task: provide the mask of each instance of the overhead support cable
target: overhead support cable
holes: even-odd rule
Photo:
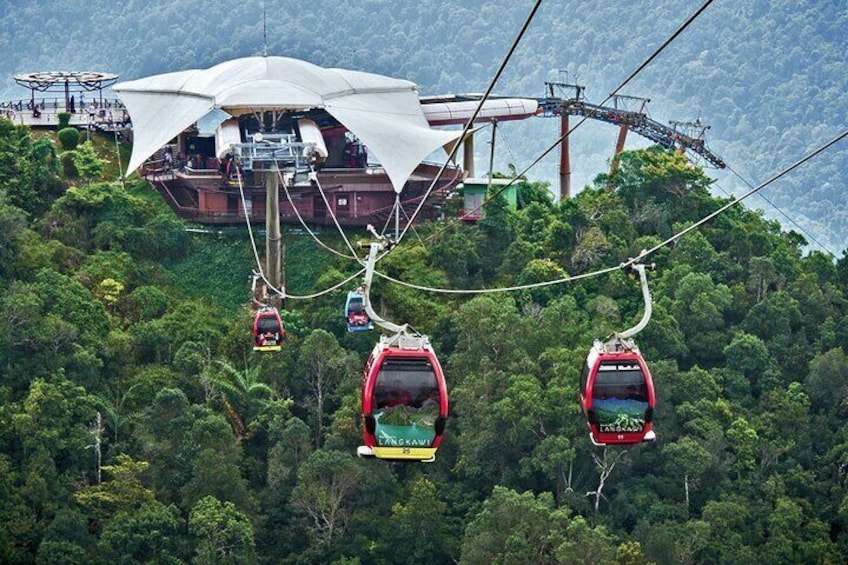
[[[374,274],[388,281],[410,288],[428,292],[450,294],[483,294],[509,292],[539,288],[590,278],[610,273],[622,269],[621,265],[592,272],[548,281],[508,287],[501,287],[485,289],[452,289],[428,287],[407,282],[400,280],[375,270]]]
[[[479,114],[483,105],[487,100],[529,26],[541,4],[541,0],[536,0],[529,14],[488,86],[462,131],[459,140],[464,139],[473,125],[474,121]],[[453,161],[461,143],[454,143],[448,156],[412,215],[410,221],[394,243],[399,244],[424,206],[425,202],[443,174],[449,163]]]
[[[342,229],[334,212],[333,207],[331,207],[319,180],[317,174],[312,166],[310,166],[309,177],[310,181],[314,182],[316,187],[317,187],[324,203],[331,216],[336,227],[352,255],[357,261],[360,261],[358,255],[348,239],[345,233]]]
[[[626,265],[632,264],[680,238],[684,235],[711,220],[733,206],[735,206],[772,183],[828,149],[843,139],[848,135],[848,130],[845,131],[814,151],[746,193],[678,233],[659,244],[648,250],[643,252],[637,257],[628,261]]]
[[[452,289],[428,287],[399,280],[375,270],[374,274],[394,283],[411,288],[428,292],[450,294],[481,294],[518,291],[538,288],[595,277],[635,265],[648,256],[662,248],[676,241],[688,233],[716,217],[730,208],[736,205],[815,157],[848,136],[848,129],[844,132],[790,166],[770,178],[740,197],[727,204],[657,245],[647,250],[643,250],[638,256],[618,265],[583,274],[530,284],[486,289]]]
[[[357,272],[338,283],[321,291],[315,293],[303,295],[293,295],[289,293],[285,294],[285,298],[299,300],[304,300],[317,298],[323,296],[349,284],[353,280],[361,276],[366,272],[364,267]]]
[[[833,256],[836,256],[830,249],[820,242],[807,230],[800,225],[792,218],[762,193],[758,193],[758,196],[770,205],[792,224],[796,227],[823,250]],[[752,184],[731,167],[727,167],[731,172],[745,184],[750,188],[754,188]]]
[[[500,187],[491,194],[487,195],[479,205],[465,214],[470,215],[475,213],[518,181],[528,172],[555,149],[578,128],[589,119],[593,117],[596,110],[592,110],[584,116],[572,127],[561,136],[546,150],[523,170],[512,178],[510,182]],[[613,97],[641,72],[673,41],[714,1],[707,0],[704,4],[694,13],[640,65],[615,89],[598,106],[602,106]],[[441,229],[430,235],[427,240],[433,239],[459,222],[455,220]],[[485,100],[485,95],[481,102]]]
[[[321,291],[305,295],[294,295],[287,293],[284,289],[276,288],[269,280],[264,272],[250,221],[249,215],[245,212],[245,220],[254,257],[258,270],[256,273],[266,285],[266,289],[269,289],[283,298],[288,298],[298,300],[312,299],[325,295],[338,289],[350,283],[351,281],[360,276],[365,272],[364,268],[339,283]],[[246,200],[245,196],[241,170],[236,163],[236,170],[239,183],[239,191],[243,210],[247,210]]]
[[[301,225],[317,244],[328,251],[343,258],[358,260],[358,259],[355,255],[351,256],[343,253],[333,248],[321,241],[304,220],[298,209],[291,195],[286,182],[281,177],[281,184],[283,187],[286,197]],[[282,175],[281,171],[279,174]]]

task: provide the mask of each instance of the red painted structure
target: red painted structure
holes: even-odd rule
[[[137,172],[153,184],[180,217],[204,224],[242,224],[247,216],[253,222],[265,221],[266,185],[263,171],[242,171],[243,201],[234,168],[228,174],[226,162],[213,156],[219,153],[214,137],[201,137],[189,130],[180,134],[168,148],[169,156],[164,148]],[[318,181],[326,196],[332,211],[342,226],[364,226],[368,224],[382,224],[391,215],[396,195],[389,178],[380,166],[368,163],[367,148],[350,140],[342,127],[334,126],[322,131],[329,155],[317,171]],[[298,214],[311,225],[332,225],[332,217],[317,187],[304,175],[299,174],[288,188],[289,196],[281,188],[280,203],[281,223],[298,224]],[[409,215],[439,172],[440,165],[422,163],[412,173],[401,194],[402,203]],[[461,168],[451,166],[443,173],[420,217],[424,219],[432,216],[433,206],[441,202],[445,194],[462,180]]]
[[[342,226],[382,225],[392,213],[396,195],[388,177],[379,165],[369,164],[367,148],[351,137],[343,126],[325,112],[310,111],[307,117],[319,125],[328,155],[317,171],[318,182],[327,196],[330,211],[316,187],[303,175],[298,175],[289,189],[291,200],[282,193],[280,199],[280,221],[291,224],[298,223],[298,214],[310,224],[331,225],[333,212]],[[195,128],[180,134],[169,148],[172,161],[167,164],[165,147],[157,156],[142,167],[139,173],[156,186],[165,199],[181,217],[205,224],[231,224],[244,222],[245,217],[258,222],[265,218],[265,180],[262,171],[245,171],[243,177],[245,199],[243,203],[237,179],[227,165],[214,156],[223,154],[213,136],[201,136]],[[422,98],[422,111],[430,125],[459,125],[468,120],[477,104],[473,97],[451,96]],[[487,102],[477,118],[477,122],[526,119],[539,113],[538,103],[531,99],[495,99]],[[441,164],[422,163],[412,172],[401,193],[401,202],[407,215],[417,206],[439,172]],[[442,174],[419,218],[431,218],[446,194],[460,182],[465,173],[461,167],[450,165]],[[257,131],[258,122],[242,118],[241,131]],[[178,166],[185,160],[187,167]]]

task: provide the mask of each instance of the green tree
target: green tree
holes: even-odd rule
[[[514,214],[503,195],[496,193],[488,195],[483,207],[484,217],[478,224],[478,228],[484,236],[476,242],[484,280],[489,281],[493,279],[503,259],[505,253],[514,238]]]
[[[481,259],[477,249],[476,242],[480,237],[480,233],[464,227],[460,227],[440,233],[432,246],[431,256],[440,258],[438,267],[444,271],[451,286],[455,288],[475,288],[480,286]]]
[[[628,541],[620,544],[617,549],[616,554],[615,561],[617,565],[651,565],[644,554],[640,543],[635,541]]]
[[[699,484],[701,476],[709,469],[715,467],[718,463],[713,455],[696,440],[685,435],[679,441],[669,444],[664,448],[663,453],[666,458],[669,471],[675,476],[682,480],[684,492],[686,508],[690,510],[690,491]]]
[[[575,516],[568,523],[566,531],[567,540],[556,549],[557,563],[571,563],[585,565],[605,563],[613,563],[617,553],[614,536],[610,535],[604,526],[591,526],[583,516]]]
[[[829,538],[826,525],[815,519],[810,520],[805,514],[802,504],[791,498],[782,495],[776,501],[772,512],[767,520],[768,536],[762,548],[762,558],[771,563],[825,563],[836,557],[833,545]]]
[[[736,418],[727,431],[728,446],[732,455],[730,465],[737,475],[737,479],[753,471],[756,465],[757,448],[759,441],[759,437],[756,430],[743,418]]]
[[[447,504],[441,499],[436,484],[422,477],[412,482],[408,501],[395,503],[392,507],[388,526],[391,533],[389,544],[393,552],[398,548],[404,548],[402,555],[394,555],[391,561],[397,563],[449,562],[456,559],[458,547],[450,529]]]
[[[98,549],[103,561],[120,565],[149,564],[170,564],[177,565],[184,562],[180,559],[185,553],[185,540],[184,535],[185,523],[174,506],[168,507],[158,503],[153,503],[141,507],[133,512],[119,513],[109,523],[101,534]]]
[[[798,451],[800,446],[807,447],[807,441],[805,431],[810,418],[810,399],[803,391],[800,383],[792,382],[786,387],[779,387],[767,392],[762,399],[761,417],[758,428],[761,440],[760,459],[760,467],[763,473],[767,473],[775,468],[782,460]]]
[[[758,398],[764,390],[768,390],[779,384],[780,375],[779,368],[766,344],[756,336],[740,332],[724,350],[728,368],[741,374],[749,381],[754,397]]]
[[[709,186],[712,182],[699,167],[691,167],[685,155],[655,145],[646,149],[624,152],[620,157],[620,166],[617,174],[612,177],[613,187],[631,210],[643,209],[653,204],[669,211],[673,209],[675,217],[680,221],[691,221],[698,220],[709,212],[710,199]],[[664,227],[655,221],[651,223],[645,223],[644,228],[662,233]]]
[[[495,487],[491,495],[468,524],[462,543],[460,561],[469,565],[482,564],[533,564],[557,561],[558,550],[566,539],[565,533],[569,526],[569,511],[555,508],[550,494],[543,494],[537,497],[530,492],[519,493],[503,487]],[[603,563],[604,559],[596,559],[594,563]]]
[[[190,404],[184,392],[179,389],[165,386],[153,393],[154,397],[139,416],[136,441],[140,443],[140,450],[150,467],[148,472],[158,500],[166,504],[178,502],[180,498],[179,491],[192,476],[192,464],[197,448],[193,443],[190,431],[194,423],[200,416],[197,409]],[[224,432],[231,434],[231,427],[221,418]],[[203,407],[204,413],[209,414],[208,408]]]
[[[693,565],[700,562],[699,556],[707,546],[710,533],[710,524],[700,520],[689,520],[682,523],[668,521],[658,524],[641,523],[637,529],[636,533],[645,548],[646,557],[659,563],[676,563],[688,565]]]
[[[518,195],[519,207],[523,208],[535,203],[537,203],[549,208],[553,208],[553,194],[551,188],[550,183],[545,181],[530,181],[522,177],[516,184]],[[515,176],[514,166],[511,164],[511,177]]]
[[[706,503],[702,512],[702,519],[710,525],[710,540],[705,550],[709,559],[718,562],[738,564],[755,562],[757,558],[754,544],[759,542],[757,531],[759,527],[754,517],[756,510],[755,505],[741,496],[734,496],[729,500],[711,500]]]
[[[545,259],[531,259],[526,265],[515,282],[519,285],[524,285],[544,282],[567,278],[568,274],[553,261]],[[528,289],[527,293],[531,301],[542,306],[546,305],[549,301],[555,297],[558,292],[558,286],[544,286],[532,289]]]
[[[127,230],[136,225],[143,225],[145,221],[156,208],[143,200],[132,195],[119,186],[107,183],[95,183],[71,187],[53,203],[46,220],[54,226],[52,234],[66,244],[89,252],[96,247],[103,249],[121,249]]]
[[[715,285],[709,275],[697,273],[689,273],[681,278],[674,291],[674,297],[669,310],[679,324],[687,339],[686,345],[690,353],[690,362],[706,367],[713,366],[722,360],[720,353],[726,344],[725,323],[724,317],[731,304],[732,297],[729,288],[724,284]]]
[[[361,464],[348,454],[334,451],[316,450],[299,466],[297,485],[292,493],[291,504],[306,516],[305,526],[316,544],[325,550],[331,550],[346,530],[352,513],[352,498],[363,482],[365,471]]]
[[[192,508],[197,501],[206,496],[212,496],[219,500],[235,503],[236,507],[245,512],[252,512],[255,508],[255,498],[250,490],[248,482],[242,474],[240,465],[245,464],[245,452],[222,415],[206,413],[195,419],[185,437],[180,439],[185,442],[181,455],[187,458],[190,464],[190,471],[180,488],[183,509]]]
[[[202,376],[204,386],[209,387],[207,397],[220,399],[233,428],[238,442],[251,438],[257,429],[255,419],[262,410],[274,396],[274,392],[272,388],[259,380],[259,366],[251,367],[247,366],[241,372],[228,362],[219,360],[215,365],[210,365]]]
[[[816,356],[810,363],[810,369],[804,384],[804,389],[809,396],[814,410],[820,411],[831,417],[835,417],[838,411],[848,396],[848,359],[841,348],[835,348]]]
[[[304,340],[300,349],[299,364],[304,370],[308,389],[309,405],[313,412],[315,424],[315,435],[314,440],[316,447],[320,447],[324,439],[325,403],[346,376],[352,374],[354,370],[353,365],[355,358],[340,346],[333,335],[324,330],[316,329]]]
[[[743,326],[746,331],[765,340],[769,340],[778,336],[786,336],[791,335],[801,321],[801,315],[798,302],[787,293],[783,292],[777,292],[767,297],[750,309],[743,322]]]
[[[5,201],[8,197],[8,203],[30,214],[41,214],[50,202],[63,188],[58,179],[58,162],[52,142],[46,137],[33,141],[28,127],[16,126],[7,120],[0,118],[0,195],[0,201]]]
[[[45,540],[39,546],[35,561],[36,565],[83,565],[90,563],[88,555],[84,549],[75,543],[67,541],[55,541]]]
[[[160,317],[166,313],[172,300],[163,290],[155,286],[144,285],[133,289],[125,299],[123,305],[124,315],[134,322],[147,321]]]
[[[60,465],[59,470],[75,474],[88,470],[92,461],[86,448],[90,440],[88,429],[95,416],[94,399],[81,387],[75,385],[60,374],[49,381],[36,379],[31,385],[28,393],[23,401],[21,411],[12,417],[12,423],[26,451],[32,453],[42,452]]]
[[[576,456],[576,452],[569,438],[559,435],[550,435],[542,439],[534,449],[530,464],[545,474],[548,479],[553,478],[555,499],[558,506],[563,506],[566,490],[571,491],[572,487],[570,475]]]
[[[87,141],[77,146],[73,154],[73,162],[77,175],[82,179],[89,181],[102,178],[106,162],[98,157],[96,152],[93,147],[91,141]]]
[[[165,210],[155,214],[149,220],[145,219],[141,225],[133,226],[125,231],[125,247],[133,256],[156,261],[169,260],[176,260],[184,258],[189,248],[189,236],[182,221],[169,210]]]
[[[526,447],[532,438],[522,437],[518,431],[510,439],[504,438],[504,425],[518,416],[510,409],[509,401],[502,405],[501,417],[492,419],[494,405],[505,397],[510,386],[510,375],[513,371],[525,375],[532,373],[532,364],[524,347],[525,338],[532,334],[531,319],[520,317],[512,299],[494,300],[486,295],[463,304],[453,318],[457,334],[457,343],[448,363],[448,380],[454,383],[452,391],[452,410],[457,417],[457,432],[462,438],[459,444],[460,451],[457,469],[483,484],[511,484],[521,470],[514,463],[521,446]],[[516,394],[523,395],[527,381],[516,382]],[[532,421],[539,413],[535,411],[527,417]]]
[[[750,274],[746,284],[746,289],[754,295],[754,299],[756,303],[760,302],[766,295],[770,291],[776,290],[781,283],[781,279],[772,260],[767,257],[751,257],[749,261],[749,270]]]
[[[76,493],[74,497],[81,506],[87,509],[90,515],[102,523],[108,520],[117,513],[132,513],[142,506],[152,504],[155,500],[153,492],[142,484],[140,476],[150,465],[144,461],[135,461],[129,456],[125,454],[119,454],[116,459],[116,464],[103,466],[102,470],[109,479],[103,483],[90,485]]]
[[[274,443],[269,451],[268,462],[268,486],[273,489],[285,489],[287,485],[293,487],[296,481],[298,468],[309,456],[313,450],[311,439],[311,430],[303,421],[296,417],[292,417],[285,421],[284,425],[272,428],[271,433]]]
[[[602,260],[608,257],[612,250],[613,246],[605,234],[599,228],[592,226],[583,231],[577,233],[576,238],[576,246],[571,258],[571,264],[575,272],[580,273],[592,267],[599,267]]]
[[[86,517],[75,509],[61,508],[56,514],[49,526],[46,533],[39,546],[35,561],[37,564],[68,563],[81,565],[89,562],[89,552],[95,540],[89,533]]]
[[[25,213],[20,209],[5,203],[6,199],[0,196],[0,280],[9,280],[14,273],[15,262],[20,249],[25,227]]]
[[[58,126],[61,130],[67,128],[73,115],[72,113],[65,111],[57,113],[58,122]]]
[[[241,512],[230,502],[222,502],[211,496],[207,496],[196,503],[192,509],[188,521],[189,531],[196,540],[193,563],[202,564],[243,564],[248,565],[256,562],[256,552],[253,528],[247,516]]]

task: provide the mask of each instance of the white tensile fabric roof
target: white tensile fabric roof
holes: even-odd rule
[[[398,194],[415,168],[425,157],[459,137],[460,131],[433,130],[425,119],[414,83],[375,74],[341,69],[326,69],[301,60],[282,57],[249,57],[226,62],[207,69],[175,72],[119,83],[112,87],[126,107],[133,123],[134,143],[128,171],[133,171],[171,139],[214,109],[221,109],[234,116],[259,110],[301,110],[323,108],[360,139],[380,162]]]

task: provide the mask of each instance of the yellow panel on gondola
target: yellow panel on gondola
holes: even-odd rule
[[[379,459],[399,460],[420,461],[434,461],[437,448],[405,447],[375,447],[372,448],[374,456]]]
[[[269,345],[267,346],[254,346],[253,349],[255,351],[281,351],[282,348],[281,345]]]

